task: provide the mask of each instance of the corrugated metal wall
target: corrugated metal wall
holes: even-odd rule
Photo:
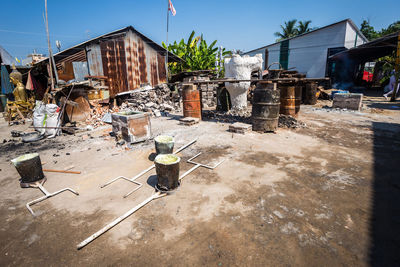
[[[114,96],[119,93],[139,88],[141,84],[149,83],[152,87],[166,82],[165,57],[159,53],[143,40],[139,35],[129,30],[124,37],[118,37],[86,46],[87,56],[87,60],[89,68],[89,75],[96,76],[106,76],[110,92],[110,96]],[[62,60],[64,63],[58,62],[57,66],[61,69],[63,65],[65,69],[65,61],[70,62],[71,68],[67,68],[69,73],[66,73],[69,79],[73,79],[72,61],[86,61],[86,53],[84,49]]]
[[[137,36],[132,34],[131,32],[128,32],[125,38],[126,59],[127,71],[128,85],[130,90],[132,90],[139,87],[141,82],[140,83],[139,66],[138,41]]]
[[[64,58],[56,61],[56,66],[58,75],[60,80],[68,81],[74,79],[74,74],[73,69],[72,62],[83,62],[87,61],[86,57],[86,53],[84,49],[80,49],[75,53]]]
[[[86,47],[87,51],[87,55],[90,73],[90,75],[95,76],[102,76],[104,75],[102,61],[100,45],[98,44],[93,44]]]
[[[110,96],[114,96],[121,92],[128,91],[129,89],[127,81],[127,73],[125,53],[125,47],[123,38],[117,38],[111,40],[100,43],[101,54],[102,56],[103,70],[104,74],[107,78],[107,85],[109,86]]]
[[[152,86],[166,82],[165,57],[156,51],[139,36],[136,33],[129,31],[125,38],[126,60],[129,90],[133,90],[139,88],[141,84],[149,83]]]

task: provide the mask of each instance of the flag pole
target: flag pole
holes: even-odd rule
[[[166,68],[166,80],[168,84],[168,44],[169,46],[168,42],[168,38],[169,24],[169,0],[167,0],[167,20],[166,37],[166,44],[167,48],[165,64]]]

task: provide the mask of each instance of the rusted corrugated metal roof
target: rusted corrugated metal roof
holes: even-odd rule
[[[102,40],[109,38],[113,38],[117,35],[126,33],[130,30],[137,34],[142,38],[144,42],[150,46],[155,50],[165,56],[167,51],[167,50],[144,35],[131,26],[129,26],[106,34],[105,34],[89,40],[57,53],[53,55],[56,62],[72,54],[75,54],[77,50],[82,49],[89,45],[93,43],[97,43]],[[170,52],[168,52],[168,58],[170,62],[178,62],[183,61],[181,58]],[[43,60],[36,63],[37,64],[48,61],[48,58]]]
[[[153,86],[166,82],[167,78],[166,76],[165,61],[166,50],[135,30],[131,26],[121,30],[102,36],[56,54],[55,59],[60,79],[69,80],[74,79],[74,74],[72,62],[80,62],[87,61],[89,71],[88,74],[92,76],[103,76],[107,77],[106,84],[109,88],[111,98],[119,93],[137,89],[144,84],[149,84]],[[174,54],[171,59],[178,59]]]

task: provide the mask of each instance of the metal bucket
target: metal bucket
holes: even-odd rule
[[[279,115],[280,95],[280,91],[276,89],[276,84],[264,82],[259,82],[256,87],[254,91],[252,111],[252,131],[272,132],[277,130],[278,124]]]
[[[191,84],[184,84],[183,87],[182,95],[183,101],[183,113],[184,117],[187,117],[202,118],[200,95],[200,91],[198,90],[197,89],[195,85]]]
[[[11,160],[11,161],[16,168],[21,177],[21,183],[30,183],[35,182],[44,178],[41,161],[38,153],[33,153],[29,154],[26,154]]]
[[[159,155],[154,159],[156,169],[157,179],[157,187],[161,190],[166,191],[176,189],[179,185],[179,167],[180,159],[177,155],[171,154],[162,154],[164,155]]]
[[[166,135],[159,135],[154,139],[155,141],[156,154],[158,155],[161,154],[171,154],[173,153],[174,143],[174,138],[170,136]]]

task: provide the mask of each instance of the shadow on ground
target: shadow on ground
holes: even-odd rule
[[[377,90],[369,89],[371,90],[366,90],[364,94],[365,96],[370,97],[363,100],[363,104],[370,108],[374,108],[390,110],[400,110],[400,101],[398,96],[398,100],[394,102],[390,102],[390,97],[386,100],[383,96],[383,90]]]
[[[374,138],[374,174],[372,202],[372,216],[370,222],[370,250],[369,255],[371,266],[400,266],[400,178],[400,125],[387,123],[373,122]]]

